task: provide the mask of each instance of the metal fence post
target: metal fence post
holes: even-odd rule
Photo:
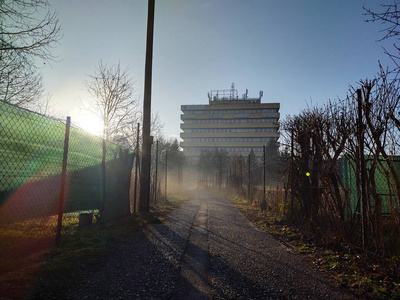
[[[168,159],[168,152],[166,149],[166,153],[165,158],[166,159],[165,166],[165,200],[167,200],[167,175]]]
[[[248,156],[248,200],[250,204],[251,201],[250,197],[251,183],[251,168],[250,153]]]
[[[157,203],[157,189],[158,171],[158,163],[159,145],[159,141],[157,141],[156,144],[156,150],[155,167],[155,175],[154,192],[154,205],[158,204]]]
[[[291,128],[291,146],[290,165],[290,170],[289,168],[290,176],[289,174],[290,182],[290,189],[291,213],[292,223],[294,219],[294,199],[293,186],[294,186],[293,182],[294,174],[293,175],[294,169],[294,130],[295,129]]]
[[[59,246],[60,242],[63,215],[65,198],[65,188],[66,178],[67,166],[68,152],[69,138],[70,128],[71,118],[67,116],[66,125],[65,135],[64,142],[64,149],[62,167],[61,179],[60,188],[59,202],[58,217],[57,227],[56,240],[56,245]]]
[[[243,158],[244,157],[240,156],[239,167],[239,183],[240,191],[242,190],[243,184]]]
[[[105,213],[106,207],[106,150],[106,143],[105,138],[103,135],[102,146],[102,189],[102,206],[101,210],[100,215],[102,215]]]
[[[138,123],[137,126],[137,134],[136,139],[137,137],[136,144],[136,152],[135,171],[134,189],[134,193],[133,210],[133,213],[136,213],[137,199],[137,187],[138,177],[139,159],[139,141],[140,127],[140,123]]]
[[[263,145],[263,205],[265,204],[265,200],[266,200],[265,196],[266,190],[266,147],[267,146]]]

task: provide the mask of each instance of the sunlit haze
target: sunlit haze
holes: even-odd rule
[[[92,112],[83,110],[79,113],[78,113],[75,121],[77,125],[81,128],[88,132],[88,133],[99,136],[102,136],[103,130],[103,125],[101,119],[95,114]]]
[[[281,102],[281,120],[287,115],[296,114],[309,105],[322,104],[331,99],[344,98],[350,84],[355,85],[360,79],[371,78],[377,73],[379,60],[385,67],[389,62],[382,49],[383,44],[376,41],[381,37],[381,24],[364,23],[363,6],[377,10],[379,6],[378,1],[342,0],[331,1],[311,0],[299,1],[279,0],[156,0],[153,69],[152,110],[158,112],[167,137],[180,137],[180,106],[186,104],[204,104],[208,103],[207,92],[216,89],[229,89],[233,81],[240,95],[248,88],[249,96],[257,96],[260,90],[265,92],[261,102]],[[51,109],[61,115],[70,115],[73,122],[78,122],[93,133],[98,127],[92,119],[83,117],[82,103],[88,96],[85,87],[86,74],[92,74],[100,59],[110,65],[120,63],[122,68],[129,67],[135,82],[136,96],[143,99],[147,4],[146,0],[122,0],[108,1],[70,0],[66,1],[51,1],[62,25],[63,37],[53,52],[60,60],[47,65],[44,69],[44,80],[46,92],[51,96]]]

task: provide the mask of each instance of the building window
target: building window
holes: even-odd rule
[[[183,123],[192,124],[227,124],[248,123],[273,123],[278,122],[278,119],[274,118],[269,118],[253,119],[250,118],[246,119],[230,119],[200,120],[195,119],[189,120],[187,120]]]
[[[264,114],[273,113],[275,114],[279,112],[279,108],[259,109],[232,109],[220,110],[208,109],[210,110],[204,109],[198,109],[190,107],[184,106],[182,106],[182,111],[185,113],[199,115],[203,115],[224,114],[260,114],[258,113]],[[205,107],[200,107],[203,108]]]
[[[188,138],[184,138],[185,143],[186,142],[212,142],[216,143],[229,142],[268,142],[275,139],[276,138],[266,137],[254,137],[250,138],[238,137],[220,137],[216,138],[206,137],[200,137],[198,138],[190,137]]]
[[[216,148],[221,151],[234,152],[238,153],[251,152],[252,150],[255,152],[263,152],[263,148],[261,147],[187,147],[183,149],[185,150],[183,151],[190,152],[194,152],[211,151],[215,151]]]
[[[276,132],[279,130],[275,127],[266,127],[262,128],[221,128],[215,129],[205,128],[185,129],[184,128],[184,133],[253,133],[272,132]]]

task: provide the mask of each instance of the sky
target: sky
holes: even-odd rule
[[[385,66],[391,63],[381,46],[391,49],[390,42],[377,42],[383,36],[381,23],[365,23],[363,6],[380,12],[379,1],[373,0],[156,0],[153,59],[152,102],[152,111],[157,112],[164,127],[164,135],[168,138],[180,138],[180,106],[191,104],[208,104],[207,92],[218,89],[230,89],[233,82],[240,96],[248,89],[248,97],[258,97],[259,91],[263,91],[262,103],[277,102],[281,104],[281,120],[290,115],[295,115],[310,106],[321,105],[330,100],[344,99],[350,85],[356,85],[361,79],[372,78],[378,73],[378,60]],[[128,68],[135,83],[135,96],[143,100],[147,15],[147,0],[50,0],[51,7],[57,12],[64,36],[51,52],[59,58],[43,67],[45,92],[50,98],[49,108],[59,116],[71,116],[72,122],[90,130],[101,130],[91,115],[84,111],[84,107],[90,106],[90,98],[85,87],[85,82],[94,71],[100,60],[110,65],[120,64],[122,68]]]

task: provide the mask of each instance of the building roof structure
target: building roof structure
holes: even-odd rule
[[[232,83],[232,88],[228,90],[214,90],[208,93],[209,105],[182,105],[181,128],[183,131],[180,135],[182,139],[181,146],[188,160],[194,162],[198,160],[202,151],[212,151],[216,149],[228,152],[229,156],[242,155],[247,155],[253,150],[257,156],[262,156],[263,152],[263,146],[271,142],[277,141],[279,137],[279,116],[280,103],[261,103],[263,92],[259,91],[259,97],[248,98],[248,90],[239,98],[237,91]]]

